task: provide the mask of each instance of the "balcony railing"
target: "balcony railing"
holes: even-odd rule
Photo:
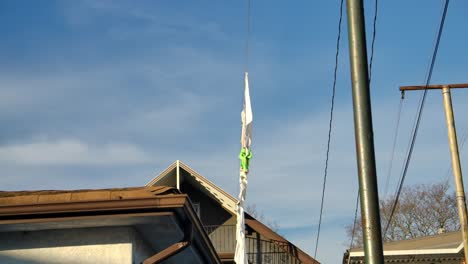
[[[280,241],[259,239],[253,236],[246,236],[246,249],[249,261],[252,264],[302,264],[296,256],[296,248],[292,245],[288,243]],[[208,234],[213,245],[218,253],[234,253],[236,245],[236,225],[223,225],[221,226],[205,226],[205,229]]]
[[[213,245],[218,253],[231,253],[235,251],[236,243],[236,225],[221,225],[223,226],[215,225],[209,226],[203,226],[208,234],[211,241]]]

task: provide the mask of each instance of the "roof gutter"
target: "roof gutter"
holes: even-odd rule
[[[20,218],[24,215],[44,214],[65,213],[90,212],[139,209],[171,208],[178,207],[182,207],[186,204],[187,195],[182,194],[178,195],[161,195],[157,197],[119,200],[89,201],[48,203],[42,204],[13,205],[9,206],[0,206],[0,223],[3,218]]]

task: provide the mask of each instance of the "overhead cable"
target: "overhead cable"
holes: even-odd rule
[[[403,168],[396,194],[394,200],[390,216],[383,233],[383,237],[385,237],[395,212],[398,202],[404,183],[407,173],[411,159],[414,147],[418,132],[419,127],[426,98],[427,93],[427,89],[425,89],[420,100],[415,124],[413,128],[412,135],[409,147]],[[432,55],[429,69],[427,75],[425,86],[429,85],[431,80],[434,67],[437,56],[438,51],[441,38],[449,4],[450,0],[446,0],[437,33],[436,41]]]
[[[356,233],[357,220],[360,197],[360,194],[358,190],[357,194],[355,206],[354,218],[352,231],[350,245],[349,244],[349,249],[353,248],[355,235]],[[351,255],[349,254],[348,253],[348,258],[347,263],[349,264],[350,262]]]
[[[463,150],[463,148],[467,139],[468,135],[468,128],[464,133],[462,137],[461,138],[461,144],[459,144],[460,146],[460,154]],[[452,167],[450,164],[449,167],[447,170],[446,177],[445,175],[445,180],[449,181],[447,180],[450,178],[450,174],[452,173]]]
[[[386,197],[388,192],[389,182],[390,179],[393,166],[394,157],[398,135],[400,121],[403,103],[403,96],[400,100],[397,112],[397,113],[396,123],[393,135],[394,134],[391,152],[389,160],[389,165],[386,177],[386,180],[384,190],[384,197]]]
[[[247,26],[246,34],[245,53],[245,59],[244,64],[245,62],[244,68],[245,66],[244,71],[247,72],[248,72],[249,56],[250,47],[251,23],[251,1],[249,0],[247,0],[247,23],[246,28]]]
[[[344,0],[341,0],[340,5],[337,41],[336,44],[335,63],[333,81],[331,102],[328,132],[327,144],[325,164],[323,182],[321,202],[319,218],[317,234],[314,254],[314,258],[316,258],[317,254],[318,247],[320,234],[324,203],[327,177],[328,171],[328,167],[330,147],[332,130],[333,119],[334,105],[335,98],[337,77],[338,65],[339,54],[340,48],[341,30],[343,10],[343,6]]]
[[[372,77],[372,69],[374,57],[374,49],[376,37],[376,29],[378,10],[378,0],[375,0],[375,7],[373,23],[373,32],[371,46],[371,53],[369,65],[369,85],[370,85]]]

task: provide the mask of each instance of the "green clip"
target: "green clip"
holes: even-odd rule
[[[246,149],[247,148],[242,148],[240,153],[239,156],[240,162],[240,166],[243,171],[247,172],[249,167],[249,161],[252,157],[252,152]]]

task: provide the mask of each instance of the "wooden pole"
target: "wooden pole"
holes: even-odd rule
[[[452,161],[452,168],[455,182],[456,192],[457,204],[462,232],[463,241],[464,247],[465,263],[468,263],[468,227],[467,214],[466,201],[461,168],[458,146],[455,124],[454,116],[453,112],[450,88],[444,87],[442,90],[448,132],[448,136]]]
[[[462,237],[464,248],[464,255],[465,263],[468,263],[468,223],[466,201],[461,167],[455,123],[450,90],[452,88],[468,88],[468,84],[450,84],[446,85],[413,86],[404,86],[400,87],[400,91],[420,90],[431,89],[441,89],[443,97],[448,133],[449,145],[451,154],[453,175],[454,175],[457,203],[459,218],[462,231]]]

